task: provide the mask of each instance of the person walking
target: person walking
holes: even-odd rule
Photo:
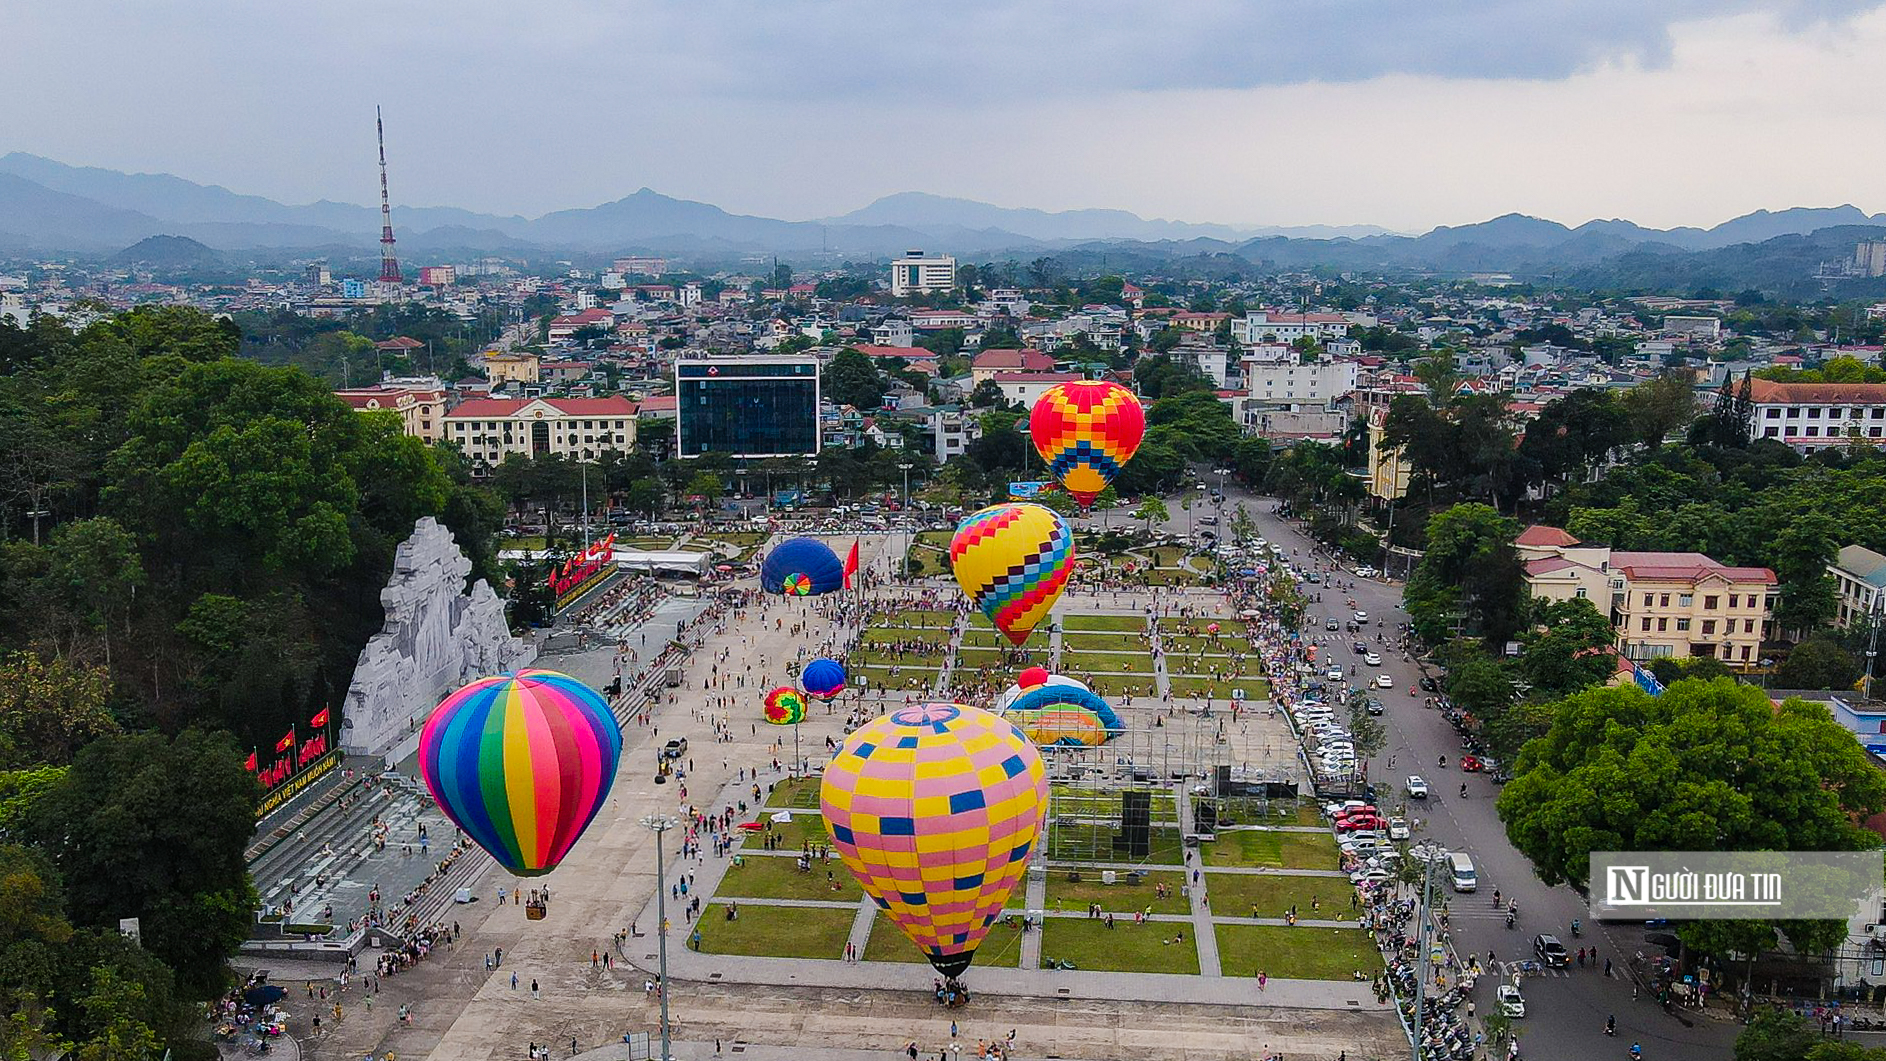
[[[531,991],[533,999],[540,999],[539,985],[537,980],[533,978],[531,982]]]

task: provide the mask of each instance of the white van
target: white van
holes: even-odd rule
[[[1452,889],[1457,892],[1475,892],[1477,887],[1477,874],[1470,856],[1463,852],[1456,852],[1449,855]]]

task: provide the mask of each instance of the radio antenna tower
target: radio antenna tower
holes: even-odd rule
[[[379,148],[379,159],[383,229],[380,241],[382,249],[382,265],[378,280],[388,283],[400,283],[402,279],[400,268],[395,250],[395,239],[390,219],[390,206],[387,182],[383,122],[380,116],[380,108],[376,105],[376,126]]]

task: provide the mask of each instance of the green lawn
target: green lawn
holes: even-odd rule
[[[1183,872],[1154,872],[1137,882],[1125,872],[1118,873],[1115,885],[1102,884],[1098,870],[1076,871],[1057,869],[1048,873],[1046,909],[1084,912],[1091,903],[1100,903],[1102,910],[1130,917],[1133,910],[1143,910],[1150,905],[1156,914],[1185,914],[1190,912],[1189,900],[1180,893],[1186,878]],[[1161,899],[1155,895],[1155,884],[1170,885],[1170,895]],[[1077,872],[1082,878],[1079,882],[1067,880],[1070,872]]]
[[[1244,621],[1236,619],[1181,619],[1165,618],[1160,620],[1160,629],[1163,636],[1208,636],[1208,626],[1214,622],[1218,624],[1220,636],[1244,636],[1247,632],[1247,625]]]
[[[1048,655],[1048,646],[1044,643],[1031,642],[1030,647],[1022,650],[1003,649],[980,646],[965,645],[957,648],[957,668],[969,667],[1020,668],[1036,663],[1046,666]],[[1011,653],[1019,650],[1019,656],[1011,658]]]
[[[1153,667],[1151,654],[1115,652],[1064,652],[1061,657],[1061,666],[1064,671],[1076,673],[1114,673],[1152,674]]]
[[[1204,864],[1209,867],[1270,867],[1331,870],[1339,868],[1338,848],[1333,837],[1325,833],[1290,832],[1271,830],[1220,830],[1215,841],[1204,845]]]
[[[1233,925],[1215,925],[1221,968],[1225,976],[1253,977],[1260,969],[1272,977],[1305,979],[1350,980],[1358,969],[1365,980],[1380,972],[1383,962],[1368,933],[1358,929]]]
[[[1233,690],[1242,689],[1247,700],[1265,700],[1269,694],[1269,683],[1262,678],[1246,678],[1216,679],[1192,675],[1169,675],[1168,682],[1172,694],[1178,698],[1197,698],[1230,699]]]
[[[1056,861],[1097,862],[1157,865],[1178,865],[1182,863],[1180,833],[1176,826],[1154,826],[1151,830],[1149,854],[1143,860],[1113,848],[1113,838],[1121,832],[1117,825],[1081,823],[1056,823],[1049,825],[1049,858]]]
[[[1258,824],[1323,826],[1325,822],[1319,808],[1311,801],[1264,800],[1253,797],[1227,797],[1219,801],[1219,817],[1222,835],[1223,827],[1236,824],[1243,825]]]
[[[881,913],[873,920],[863,957],[864,961],[880,961],[919,964],[927,964],[928,960],[921,950],[906,937],[898,927]],[[1018,925],[1005,925],[999,919],[989,930],[976,952],[972,967],[1015,968],[1019,965],[1021,932]]]
[[[542,551],[546,549],[547,538],[538,534],[537,536],[523,536],[504,538],[499,541],[498,548],[504,550]]]
[[[1045,919],[1041,949],[1044,965],[1048,958],[1071,961],[1080,970],[1199,974],[1196,944],[1191,935],[1191,924],[1183,922],[1151,922],[1141,925],[1116,918],[1116,929],[1107,929],[1104,922],[1079,918],[1052,917]],[[1183,932],[1184,940],[1173,942]]]
[[[799,852],[807,841],[816,844],[830,844],[830,838],[824,827],[821,814],[794,814],[790,823],[772,823],[772,834],[781,837],[779,851]],[[745,830],[737,830],[743,847],[761,848],[764,833],[749,832]],[[834,852],[831,866],[843,868]]]
[[[1154,695],[1156,691],[1155,684],[1150,676],[1139,677],[1112,675],[1096,678],[1088,674],[1072,674],[1085,683],[1097,694],[1111,702],[1115,697],[1127,695],[1146,697]]]
[[[1202,653],[1208,656],[1228,656],[1235,652],[1250,654],[1252,650],[1250,642],[1238,637],[1222,637],[1218,638],[1183,636],[1162,633],[1161,640],[1163,648],[1172,656],[1196,656]]]
[[[855,650],[847,656],[846,664],[860,668],[871,667],[887,669],[894,666],[940,668],[945,655],[943,644],[935,644],[932,651],[916,654],[909,651],[894,655],[884,649],[868,646]]]
[[[1064,614],[1062,618],[1064,629],[1068,631],[1102,631],[1133,632],[1144,631],[1145,623],[1141,617],[1132,615],[1078,614]]]
[[[918,641],[928,644],[944,644],[951,640],[952,629],[926,626],[907,628],[877,625],[868,627],[861,636],[859,645],[888,644]]]
[[[1354,889],[1346,878],[1285,875],[1207,872],[1205,876],[1206,892],[1214,915],[1222,917],[1282,917],[1291,905],[1297,905],[1299,919],[1348,919],[1356,912],[1349,906]],[[1320,909],[1313,911],[1312,900],[1320,900]]]
[[[899,674],[893,676],[888,667],[865,667],[853,668],[852,677],[863,677],[868,679],[868,688],[875,690],[887,687],[899,692],[908,691],[918,691],[927,692],[933,685],[939,672],[938,668],[928,668],[903,665]],[[909,684],[913,678],[918,680],[918,685],[914,688]]]
[[[1144,653],[1148,648],[1141,633],[1135,632],[1064,632],[1062,636],[1062,647],[1064,651],[1123,652]]]
[[[920,541],[912,546],[906,554],[909,572],[913,578],[929,577],[949,574],[951,570],[947,551],[940,548],[933,548]]]
[[[828,864],[814,860],[813,869],[804,873],[797,869],[797,858],[759,855],[740,856],[740,864],[730,865],[716,892],[717,896],[811,900],[857,900],[862,893],[854,877],[837,858]]]
[[[820,780],[812,778],[788,778],[775,783],[767,794],[766,806],[770,808],[789,808],[818,809]]]
[[[841,960],[856,912],[850,909],[775,907],[738,903],[738,920],[726,921],[722,902],[707,903],[697,923],[702,939],[699,949],[705,953]],[[675,926],[676,935],[685,943],[693,932],[684,924]]]

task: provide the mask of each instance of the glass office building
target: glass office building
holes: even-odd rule
[[[739,356],[677,361],[675,368],[677,404],[676,453],[685,458],[718,451],[742,458],[812,455],[819,453],[819,373],[816,359],[808,357]]]

